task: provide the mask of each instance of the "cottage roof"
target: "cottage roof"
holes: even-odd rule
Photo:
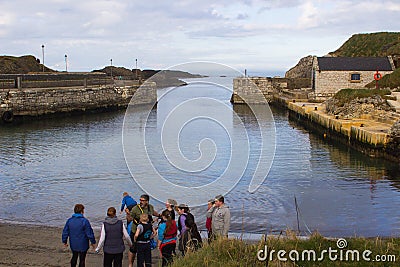
[[[384,71],[391,71],[393,70],[389,60],[387,57],[318,57],[317,60],[318,60],[319,70],[341,71],[377,71],[375,70]]]

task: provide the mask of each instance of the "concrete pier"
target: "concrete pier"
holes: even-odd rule
[[[366,116],[359,119],[340,119],[336,116],[327,114],[323,103],[317,103],[301,102],[277,96],[274,96],[274,102],[289,108],[291,118],[302,121],[302,125],[315,130],[324,137],[343,143],[359,151],[372,157],[383,157],[400,163],[400,159],[385,149],[390,141],[389,134],[389,130],[399,117],[394,117],[383,122],[371,116]]]

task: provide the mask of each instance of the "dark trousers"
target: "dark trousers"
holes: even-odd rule
[[[207,233],[208,231],[208,243],[212,243],[211,242],[213,238],[212,230],[208,230]]]
[[[176,243],[172,243],[164,246],[163,245],[161,250],[162,254],[162,265],[163,267],[172,264],[173,260],[173,256],[176,254],[175,251],[176,247]]]
[[[76,251],[72,251],[72,257],[70,263],[71,263],[71,267],[76,267],[77,261],[79,256],[79,267],[85,267],[85,260],[87,252],[88,251],[80,252]]]
[[[152,263],[151,252],[150,244],[149,242],[147,243],[138,243],[136,244],[137,248],[137,267],[143,267],[144,263],[146,267],[151,267]]]
[[[103,266],[106,267],[122,267],[122,265],[123,253],[113,254],[104,253]]]

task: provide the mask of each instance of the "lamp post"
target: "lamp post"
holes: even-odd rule
[[[110,59],[111,65],[111,69],[110,74],[111,72],[111,77],[113,80],[112,68],[113,70],[112,59]]]
[[[67,73],[68,71],[68,67],[67,54],[65,54],[65,69]]]
[[[45,68],[44,61],[44,47],[46,47],[42,44],[41,48],[42,46],[42,64],[43,66],[42,71],[43,73]]]
[[[137,59],[135,59],[135,65],[136,63],[135,68],[135,77],[137,81],[138,79],[138,72],[137,63]]]

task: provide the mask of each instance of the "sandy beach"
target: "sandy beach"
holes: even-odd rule
[[[0,223],[0,266],[70,266],[71,253],[69,248],[65,248],[61,241],[62,228],[43,226],[23,225]],[[92,249],[89,249],[86,261],[86,266],[102,266],[103,255],[94,253]],[[153,266],[159,266],[160,259],[157,251],[153,249]],[[123,266],[128,266],[127,250],[124,251]],[[94,230],[97,242],[100,235],[100,230]],[[137,266],[135,261],[134,266]]]

